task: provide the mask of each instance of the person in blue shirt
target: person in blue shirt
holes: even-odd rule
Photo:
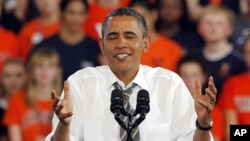
[[[62,63],[63,75],[63,80],[65,80],[69,75],[82,68],[99,65],[98,61],[99,53],[100,55],[100,50],[97,42],[85,35],[82,31],[82,24],[86,21],[88,6],[86,1],[70,1],[66,0],[61,2],[61,28],[59,32],[55,35],[45,40],[39,44],[34,47],[32,52],[36,51],[37,49],[45,47],[50,47],[55,49],[58,53],[60,57]]]

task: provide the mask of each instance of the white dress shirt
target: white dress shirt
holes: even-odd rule
[[[197,117],[194,108],[194,101],[184,83],[178,75],[168,70],[161,68],[153,68],[141,65],[137,74],[133,81],[125,87],[129,87],[132,83],[136,83],[137,85],[134,89],[130,99],[131,104],[135,110],[136,104],[137,94],[140,89],[144,89],[149,92],[150,102],[150,112],[146,115],[146,119],[139,125],[140,139],[142,141],[192,141],[195,130],[195,121]],[[117,82],[125,89],[124,83],[117,78],[112,72],[108,66],[101,66],[94,68],[86,68],[79,71],[69,77],[68,79],[70,83],[70,93],[73,105],[73,114],[70,126],[70,141],[119,141],[120,135],[120,127],[114,118],[113,114],[110,110],[110,105],[111,93],[114,88],[113,84]],[[50,141],[51,136],[53,135],[57,127],[59,121],[56,115],[53,118],[53,128],[51,133],[47,136],[46,141]]]

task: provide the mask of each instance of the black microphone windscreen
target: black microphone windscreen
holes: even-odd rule
[[[150,110],[149,102],[150,102],[149,98],[149,94],[148,91],[142,89],[142,90],[139,91],[137,97],[137,104],[136,113],[144,113],[144,114],[149,112]]]
[[[148,104],[149,102],[149,95],[148,91],[147,91],[143,89],[139,91],[137,97],[137,103],[142,104]],[[142,102],[144,103],[141,103]]]
[[[117,104],[121,104],[119,103],[122,99],[123,102],[123,95],[122,91],[118,89],[114,89],[111,94],[111,103]]]
[[[111,104],[110,109],[112,113],[121,113],[119,112],[123,111],[123,104],[124,102],[123,95],[122,91],[118,89],[114,89],[111,94]]]

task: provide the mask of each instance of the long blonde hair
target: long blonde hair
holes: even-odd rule
[[[34,78],[34,69],[37,65],[41,64],[46,61],[48,61],[59,67],[61,66],[60,59],[58,54],[54,49],[50,48],[41,48],[33,53],[28,62],[27,67],[28,79],[28,83],[26,95],[26,104],[31,107],[35,107],[36,105],[35,101],[36,99],[36,85],[37,85]],[[55,89],[56,93],[59,94],[61,93],[62,85],[62,78],[61,74],[58,74],[58,75],[53,83],[53,89]]]

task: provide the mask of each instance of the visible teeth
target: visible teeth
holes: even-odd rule
[[[130,55],[128,54],[119,54],[115,56],[119,58],[121,59],[126,57]]]

